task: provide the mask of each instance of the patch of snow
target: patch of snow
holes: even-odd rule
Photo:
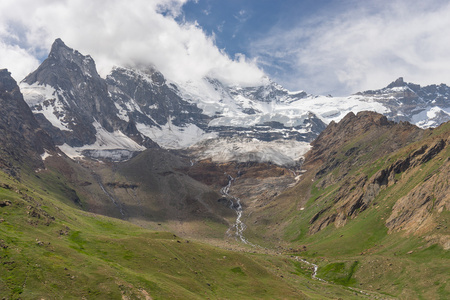
[[[409,90],[411,89],[407,86],[403,86],[399,87],[396,87],[390,88],[391,91],[396,92],[403,92],[407,90]]]
[[[160,146],[167,149],[176,149],[185,148],[190,146],[202,140],[214,138],[218,135],[215,133],[207,133],[195,125],[193,124],[189,124],[185,127],[181,127],[173,125],[170,119],[165,125],[158,127],[153,127],[140,123],[136,123],[137,129],[144,135],[148,137],[154,141]]]
[[[130,159],[135,155],[136,151],[132,151],[124,149],[112,149],[100,150],[96,149],[98,150],[85,150],[81,153],[86,156],[96,159],[106,159],[112,161],[118,162],[119,161],[125,161]]]
[[[59,99],[61,98],[64,102],[68,102],[63,95],[58,93],[53,87],[46,85],[40,85],[37,83],[30,85],[24,82],[20,83],[20,88],[26,102],[30,107],[34,114],[42,113],[45,117],[52,125],[61,130],[69,131],[71,130],[67,127],[67,123],[63,121],[65,117],[65,112],[64,103]]]
[[[94,120],[93,125],[97,131],[96,136],[96,141],[94,144],[85,146],[83,147],[89,147],[89,149],[126,149],[136,151],[142,151],[146,149],[146,148],[138,144],[132,140],[120,131],[118,130],[113,132],[109,132],[101,126],[101,124]]]
[[[282,124],[286,127],[294,127],[303,125],[304,121],[309,115],[309,111],[297,110],[292,109],[290,110],[285,110],[283,114],[279,108],[279,112],[263,114],[248,115],[244,114],[239,116],[217,118],[211,121],[208,125],[210,127],[228,126],[243,127],[252,127],[258,125],[262,125],[269,122],[277,122]]]
[[[115,107],[117,108],[118,112],[117,116],[121,119],[127,122],[129,122],[129,119],[127,111],[122,108],[118,103],[114,102]]]
[[[357,113],[361,111],[372,111],[385,114],[390,112],[389,108],[378,102],[376,102],[372,99],[355,95],[348,97],[337,97],[317,96],[304,98],[289,104],[294,109],[301,109],[305,111],[310,111],[318,116],[324,123],[328,124],[332,121],[338,122],[346,115],[350,112]]]
[[[260,162],[269,162],[283,166],[294,166],[303,156],[311,147],[309,143],[292,140],[278,140],[269,142],[253,139],[233,137],[234,138],[228,138],[212,139],[204,141],[190,147],[189,150],[198,160],[209,159],[219,163],[232,161],[243,162],[253,161]]]
[[[296,91],[288,91],[286,92],[290,95],[296,95],[300,94],[305,93],[303,90],[300,90]]]
[[[81,147],[72,147],[66,144],[59,146],[60,149],[68,156],[73,159],[76,158],[80,158],[84,156],[83,152],[86,151],[94,153],[97,157],[101,157],[108,158],[116,157],[124,154],[117,154],[117,150],[123,150],[133,152],[143,151],[147,148],[138,144],[132,140],[120,131],[109,132],[101,126],[101,124],[94,120],[93,125],[96,130],[96,142],[90,145],[85,145]],[[101,156],[103,152],[104,156]]]
[[[426,107],[425,109],[414,115],[411,118],[412,123],[419,127],[423,128],[427,128],[434,127],[440,124],[440,122],[435,118],[439,118],[443,115],[447,115],[450,120],[450,108],[442,108],[435,106],[437,107]]]
[[[42,154],[41,155],[42,160],[45,161],[45,159],[51,156],[53,156],[45,149],[44,148],[44,153]]]

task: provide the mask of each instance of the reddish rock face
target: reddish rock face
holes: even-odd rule
[[[405,122],[397,123],[390,121],[383,115],[372,112],[361,112],[356,115],[351,112],[338,123],[332,122],[319,136],[311,145],[314,147],[305,155],[305,169],[310,169],[314,166],[321,165],[317,171],[316,177],[319,178],[338,167],[341,169],[341,174],[345,174],[355,164],[361,164],[367,162],[360,160],[360,157],[369,153],[371,154],[370,160],[375,160],[387,154],[395,151],[410,143],[418,140],[424,135],[424,131],[415,126]],[[355,141],[354,145],[343,150],[344,146],[351,143]],[[383,138],[381,146],[381,137]]]
[[[407,123],[395,123],[387,120],[384,116],[369,112],[361,112],[356,115],[351,113],[338,123],[331,123],[312,144],[313,148],[306,155],[303,167],[307,170],[303,178],[312,178],[311,183],[302,182],[303,187],[300,193],[308,194],[314,181],[317,188],[321,190],[333,185],[337,186],[336,192],[316,200],[323,207],[310,220],[309,234],[313,234],[332,224],[338,227],[345,226],[348,221],[374,205],[374,201],[381,191],[389,187],[400,188],[408,182],[408,178],[420,178],[422,169],[428,163],[435,163],[440,166],[435,172],[413,187],[408,187],[409,191],[407,195],[399,199],[393,207],[391,216],[385,221],[390,232],[403,230],[411,234],[424,234],[433,230],[441,212],[450,209],[450,187],[446,182],[450,166],[449,160],[445,159],[450,139],[450,132],[440,129],[443,133],[436,137],[432,137],[433,130],[423,130]],[[369,175],[365,174],[361,169],[374,164],[378,159],[396,153],[390,164],[383,164]]]

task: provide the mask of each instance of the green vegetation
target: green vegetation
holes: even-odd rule
[[[366,139],[360,135],[350,140],[339,148],[330,150],[330,163],[313,166],[302,176],[302,180],[292,191],[288,191],[276,200],[276,204],[260,211],[260,215],[253,231],[259,231],[261,226],[269,227],[279,224],[265,245],[283,245],[286,253],[296,255],[318,265],[318,277],[332,283],[359,290],[378,292],[387,297],[407,299],[450,299],[450,287],[446,284],[450,278],[450,252],[444,243],[448,244],[450,212],[437,203],[439,194],[441,200],[448,190],[448,168],[450,149],[448,145],[429,160],[415,162],[406,169],[390,173],[389,182],[375,191],[364,209],[357,208],[350,214],[345,215],[345,220],[334,221],[334,217],[355,203],[351,199],[363,199],[367,186],[354,184],[362,178],[368,178],[364,183],[370,183],[381,170],[389,172],[391,166],[407,157],[425,145],[429,151],[440,139],[448,140],[449,123],[436,129],[424,133],[424,139],[407,145],[399,150],[377,156],[381,149],[397,138],[388,132],[374,138]],[[400,225],[390,232],[386,222],[394,214],[394,208],[399,214],[406,209],[411,209],[408,217],[400,222],[415,222],[410,229],[421,228],[415,232],[402,230]],[[420,208],[425,197],[429,197],[424,215],[411,220]],[[324,221],[323,225],[318,232],[311,234],[310,229],[315,223]],[[402,198],[407,208],[397,205]],[[325,173],[317,173],[325,168],[332,168]],[[295,274],[304,274],[298,267]],[[276,239],[277,235],[283,237],[283,240]],[[420,191],[415,194],[410,193],[415,190]],[[320,212],[320,216],[312,220]],[[257,242],[265,243],[262,239]]]
[[[297,186],[268,203],[243,216],[243,221],[249,225],[245,232],[247,239],[266,248],[253,247],[222,240],[228,225],[224,219],[233,221],[235,214],[217,201],[218,196],[214,191],[179,172],[173,172],[169,164],[160,170],[152,170],[153,160],[170,161],[172,157],[160,158],[147,154],[113,169],[101,164],[92,169],[84,169],[69,160],[66,165],[37,172],[23,167],[19,181],[0,171],[0,296],[9,299],[61,298],[130,299],[195,299],[199,298],[224,299],[310,299],[374,297],[412,299],[450,299],[449,271],[450,251],[444,249],[441,238],[449,235],[450,212],[445,209],[438,211],[439,195],[449,186],[446,177],[450,152],[448,147],[428,161],[391,174],[388,182],[375,191],[366,208],[359,207],[338,224],[333,219],[311,235],[311,228],[315,223],[339,214],[345,202],[355,193],[361,192],[366,181],[372,180],[382,169],[386,170],[424,145],[433,145],[448,129],[442,127],[428,132],[427,139],[381,156],[375,155],[391,137],[387,132],[367,145],[368,135],[351,140],[335,153],[336,164],[327,172],[317,176],[318,168],[305,173]],[[432,217],[432,222],[426,224],[426,234],[414,234],[401,230],[389,230],[387,223],[399,201],[423,184],[428,184],[426,191],[430,195],[426,213]],[[104,214],[120,217],[118,210],[95,184],[97,179],[112,183],[136,182],[136,189],[109,187],[119,199],[124,199],[140,227],[125,221],[86,212],[101,207]],[[318,266],[317,277],[327,282],[312,279],[314,266],[296,259],[292,254]],[[182,221],[183,238],[169,232],[171,228],[179,228]],[[175,193],[165,196],[178,188],[188,195],[182,199]],[[210,246],[215,242],[224,248]],[[362,186],[354,183],[362,179]],[[445,179],[436,182],[435,177]]]
[[[301,299],[307,297],[321,299],[334,295],[351,298],[351,293],[336,286],[323,288],[323,283],[317,282],[309,283],[308,272],[298,273],[302,266],[281,255],[257,254],[225,250],[194,241],[181,238],[169,232],[150,231],[123,221],[85,212],[63,197],[63,189],[51,190],[48,184],[43,189],[37,185],[40,180],[36,177],[19,182],[0,172],[0,199],[11,204],[0,207],[0,296],[9,299],[70,298],[120,299],[126,297],[130,299],[165,299],[169,298],[180,299],[214,298],[239,299]],[[60,180],[55,176],[53,186],[59,186]],[[31,188],[23,184],[30,181],[35,185]]]
[[[341,263],[333,263],[323,266],[318,273],[318,277],[331,282],[341,284],[346,286],[354,283],[357,281],[352,277],[355,272],[359,262],[355,261],[349,265],[349,263],[339,262]]]

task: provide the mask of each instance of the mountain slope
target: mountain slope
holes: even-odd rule
[[[150,68],[145,70],[137,70],[122,68],[114,68],[106,79],[111,96],[115,104],[119,109],[119,117],[127,121],[132,120],[136,123],[137,129],[144,135],[158,142],[159,145],[168,148],[175,148],[186,147],[198,140],[208,136],[206,133],[208,124],[210,117],[206,115],[195,105],[180,97],[176,86],[166,81],[163,75],[159,72]]]
[[[184,239],[167,232],[159,232],[149,231],[121,221],[83,212],[63,204],[52,195],[46,194],[37,185],[34,193],[25,185],[8,179],[0,172],[2,203],[0,209],[0,296],[13,299],[58,298],[83,297],[101,299],[115,299],[128,297],[135,299],[162,299],[166,298],[187,299],[196,299],[200,297],[227,298],[236,296],[241,298],[270,297],[306,298],[304,294],[293,285],[285,282],[261,261],[250,255],[223,250]],[[274,257],[287,271],[294,270],[292,266]]]
[[[318,277],[334,282],[355,287],[381,291],[391,296],[412,299],[422,298],[445,299],[450,295],[450,287],[444,283],[448,280],[448,263],[450,259],[450,221],[448,212],[450,205],[448,177],[450,150],[450,123],[446,123],[435,129],[423,130],[407,123],[393,123],[380,114],[364,112],[355,115],[351,113],[339,122],[330,124],[312,144],[312,150],[305,155],[304,172],[296,186],[278,196],[267,200],[262,206],[244,214],[243,222],[250,225],[245,234],[250,241],[275,245],[289,249],[285,251],[299,255],[319,265]]]
[[[19,167],[31,166],[29,172],[44,167],[41,155],[46,155],[57,152],[49,135],[41,129],[28,106],[25,102],[17,84],[6,69],[0,70],[0,137],[1,153],[0,158],[1,168],[8,173],[14,176],[18,176]]]
[[[202,198],[197,192],[208,188],[178,173],[177,168],[185,168],[186,162],[160,149],[149,150],[122,165],[101,163],[87,160],[83,164],[99,164],[100,168],[87,168],[57,152],[50,138],[42,131],[29,108],[25,103],[15,82],[6,70],[1,70],[0,74],[1,128],[0,146],[2,150],[0,177],[0,297],[7,299],[78,298],[113,299],[138,299],[259,298],[280,298],[302,299],[310,297],[321,298],[337,295],[347,298],[353,296],[350,292],[337,286],[325,287],[319,282],[309,283],[310,273],[306,265],[284,257],[271,254],[255,254],[220,249],[180,237],[165,231],[151,231],[130,223],[81,210],[95,204],[87,198],[96,198],[101,192],[102,180],[113,174],[118,174],[120,180],[127,178],[142,180],[142,189],[163,194],[169,191],[173,194],[155,205],[171,204],[181,193],[186,196],[174,205],[186,205],[196,209],[197,217],[202,218],[206,215],[190,196]],[[103,186],[103,192],[113,196],[121,194],[116,189],[132,193],[137,187],[130,185],[125,181],[111,181]],[[143,195],[138,190],[135,197],[129,193],[130,203]],[[183,181],[191,185],[191,191],[181,190]],[[124,206],[123,213],[130,213],[129,207]],[[98,186],[90,191],[82,188],[94,186]],[[97,174],[91,171],[110,169]],[[110,202],[109,206],[117,211],[115,204]],[[171,215],[160,214],[163,218]],[[11,170],[21,170],[14,174]]]

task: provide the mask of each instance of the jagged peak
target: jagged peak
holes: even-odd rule
[[[69,47],[59,38],[57,38],[52,45],[49,55],[49,57],[57,59],[63,59],[67,58],[67,55],[77,54],[77,56],[82,56],[78,51],[74,51],[73,49]]]
[[[10,78],[10,79],[14,80],[11,75],[11,72],[7,71],[9,70],[5,68],[4,69],[0,69],[0,79],[6,79]]]
[[[49,58],[53,58],[59,60],[74,60],[79,62],[83,62],[89,64],[93,66],[96,64],[90,55],[84,55],[82,54],[78,51],[68,46],[59,38],[57,38],[52,45],[51,50],[49,54]]]
[[[51,49],[54,50],[52,49],[57,49],[62,47],[70,49],[69,48],[64,42],[63,42],[61,38],[57,38],[53,43]]]
[[[3,68],[5,69],[0,69],[0,75],[9,74],[11,73],[7,70],[9,69]]]
[[[52,45],[48,58],[33,72],[31,73],[24,79],[21,81],[31,85],[37,82],[40,84],[45,84],[54,87],[58,87],[59,83],[64,82],[69,82],[68,77],[72,76],[71,74],[81,73],[82,77],[93,77],[99,80],[100,76],[97,71],[95,62],[91,56],[81,54],[80,52],[69,47],[59,38],[57,38]],[[70,89],[70,87],[66,86],[64,88]]]
[[[387,86],[387,88],[402,87],[407,85],[406,81],[405,83],[403,77],[400,77],[394,81]]]

